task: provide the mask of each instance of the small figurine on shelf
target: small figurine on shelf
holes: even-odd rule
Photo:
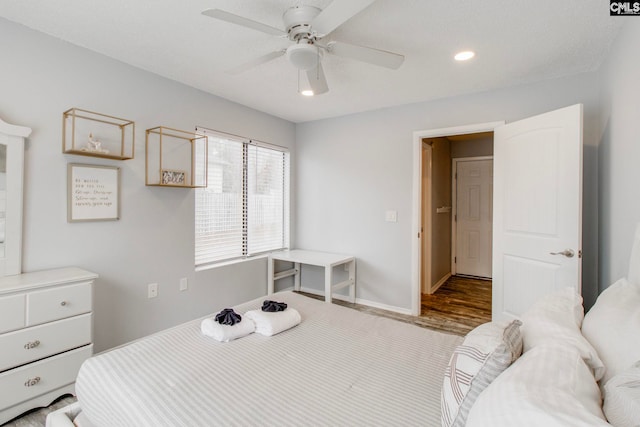
[[[93,140],[93,136],[91,132],[89,135],[88,142],[88,148],[92,151],[101,151],[101,143],[97,138]]]
[[[110,152],[106,149],[102,149],[101,144],[101,143],[98,139],[94,139],[92,133],[90,133],[88,138],[87,147],[85,147],[81,150],[86,151],[100,153],[107,154]]]

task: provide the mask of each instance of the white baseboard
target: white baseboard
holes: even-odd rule
[[[355,303],[368,306],[374,308],[376,308],[394,312],[407,315],[413,315],[410,309],[394,306],[388,305],[373,301],[356,298]],[[301,291],[304,292],[315,295],[324,296],[324,291],[309,288],[301,287]],[[349,295],[333,294],[331,298],[335,299],[350,302]],[[293,287],[291,287],[283,290],[293,290]]]
[[[413,314],[411,310],[406,308],[389,305],[373,301],[356,298],[356,303],[376,308],[394,312],[401,314],[407,315],[411,315]]]
[[[439,280],[432,288],[430,294],[432,294],[436,292],[452,275],[451,273],[447,273],[444,277]]]
[[[303,292],[311,294],[320,296],[324,296],[324,290],[320,290],[301,286],[301,292]],[[337,294],[333,293],[331,298],[335,299],[350,302],[349,296],[345,295]]]

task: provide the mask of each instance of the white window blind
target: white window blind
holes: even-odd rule
[[[205,134],[208,138],[208,188],[196,189],[195,230],[195,264],[201,265],[244,258],[269,251],[287,248],[289,239],[289,154],[281,149],[199,128],[197,132]]]

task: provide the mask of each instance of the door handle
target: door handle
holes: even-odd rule
[[[562,255],[568,258],[572,258],[575,254],[575,252],[571,249],[565,249],[564,251],[558,252],[550,252],[551,255]]]

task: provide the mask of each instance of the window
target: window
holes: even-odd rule
[[[208,136],[208,186],[196,190],[195,225],[195,260],[196,266],[249,257],[270,251],[288,248],[289,236],[289,153],[281,148],[204,129],[198,127],[197,132]]]

